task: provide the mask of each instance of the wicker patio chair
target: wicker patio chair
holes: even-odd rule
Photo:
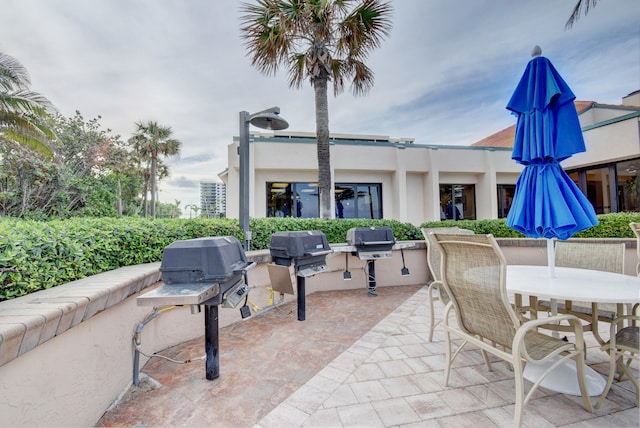
[[[555,246],[555,266],[595,270],[618,273],[624,273],[625,243],[614,244],[583,242],[558,241]],[[568,313],[576,316],[584,320],[583,330],[592,332],[597,341],[602,345],[605,341],[600,335],[597,326],[598,322],[604,322],[611,323],[617,314],[623,314],[624,305],[606,304],[599,303],[566,301],[558,304],[558,313]],[[549,308],[549,302],[539,302],[539,307]]]
[[[581,323],[576,316],[565,314],[543,319],[524,322],[519,318],[509,301],[506,286],[506,260],[492,235],[433,234],[442,252],[442,284],[451,299],[445,308],[443,319],[446,342],[446,360],[444,374],[445,387],[448,383],[452,364],[462,347],[458,347],[452,355],[452,336],[460,338],[499,358],[512,365],[515,381],[515,399],[514,426],[520,427],[523,407],[546,376],[562,362],[572,358],[576,364],[578,381],[585,409],[592,413],[592,406],[589,399],[585,380],[584,345]],[[540,332],[544,325],[555,321],[567,321],[574,327],[575,344]],[[554,362],[533,385],[525,397],[523,371],[525,364],[545,364],[553,358]],[[450,324],[449,314],[452,309],[455,313],[456,325]]]
[[[441,255],[440,250],[434,240],[432,233],[462,234],[473,234],[473,231],[456,227],[444,227],[442,228],[422,228],[421,230],[425,238],[427,250],[427,263],[433,281],[429,284],[428,291],[428,296],[430,312],[430,319],[429,342],[432,342],[435,328],[440,321],[435,322],[434,309],[434,302],[441,301],[444,306],[450,301],[444,289],[440,287],[441,283]]]
[[[636,267],[636,271],[638,276],[640,276],[640,223],[637,222],[633,223],[634,222],[630,223],[630,227],[632,230],[636,237],[636,246],[638,261]]]
[[[640,407],[640,387],[638,379],[631,370],[630,366],[633,360],[640,362],[640,328],[637,324],[640,319],[640,315],[626,315],[617,317],[611,325],[610,332],[610,341],[604,344],[601,348],[610,353],[610,362],[608,380],[605,388],[594,407],[599,408],[611,388],[617,368],[620,374],[619,380],[622,380],[624,375],[628,376],[634,385],[636,390],[636,398],[638,407]],[[624,328],[624,321],[630,322],[633,321],[635,325],[629,325]]]

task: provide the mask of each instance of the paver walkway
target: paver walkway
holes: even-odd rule
[[[428,314],[426,287],[387,287],[379,289],[378,298],[367,298],[365,290],[358,290],[317,293],[307,296],[307,321],[296,321],[295,303],[286,304],[276,310],[222,329],[220,341],[221,378],[211,382],[204,379],[204,362],[180,366],[157,359],[151,360],[142,370],[160,385],[140,389],[132,398],[107,412],[100,422],[100,426],[194,426],[276,428],[293,427],[511,427],[513,418],[514,388],[513,375],[500,363],[495,363],[493,372],[488,372],[478,351],[470,346],[457,357],[448,388],[443,387],[444,342],[441,327],[437,330],[433,342],[428,342]],[[640,427],[640,411],[635,405],[635,391],[630,381],[615,383],[604,404],[592,414],[583,409],[580,398],[540,389],[525,408],[522,422],[524,427]],[[598,349],[591,335],[586,333],[589,346],[587,364],[604,374],[608,368],[605,354]],[[166,354],[176,358],[186,358],[203,352],[202,339],[171,348]]]

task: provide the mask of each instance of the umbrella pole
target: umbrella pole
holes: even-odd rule
[[[555,277],[555,252],[554,243],[553,239],[549,239],[545,240],[547,241],[547,257],[548,261],[549,273],[550,277]]]
[[[547,247],[547,254],[549,273],[549,277],[555,277],[555,250],[554,243],[553,239],[548,238],[546,239]],[[558,311],[558,304],[557,299],[550,299],[550,308],[552,316],[557,315]],[[555,337],[559,337],[559,333],[557,331],[553,331],[552,334]]]

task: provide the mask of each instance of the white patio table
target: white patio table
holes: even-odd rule
[[[640,303],[640,277],[600,271],[560,267],[555,267],[552,277],[548,266],[516,265],[509,265],[507,268],[506,285],[508,292],[518,294],[553,300],[566,300],[601,303],[628,304]],[[574,361],[569,361],[556,368],[554,374],[548,376],[540,385],[544,387],[559,392],[572,395],[580,395],[576,374],[576,370]],[[604,389],[606,382],[602,376],[587,366],[586,374],[588,391],[590,396],[600,395]],[[524,372],[524,378],[534,382],[547,367],[528,364]]]

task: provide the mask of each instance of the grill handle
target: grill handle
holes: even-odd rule
[[[250,262],[242,268],[233,271],[234,274],[244,274],[249,270],[254,268],[258,264],[255,262]]]
[[[389,245],[389,244],[393,245],[395,242],[396,241],[365,241],[367,242],[360,243],[359,246],[376,245]]]
[[[305,252],[305,256],[317,256],[329,254],[333,252],[330,248],[329,250],[325,250],[311,251]]]

